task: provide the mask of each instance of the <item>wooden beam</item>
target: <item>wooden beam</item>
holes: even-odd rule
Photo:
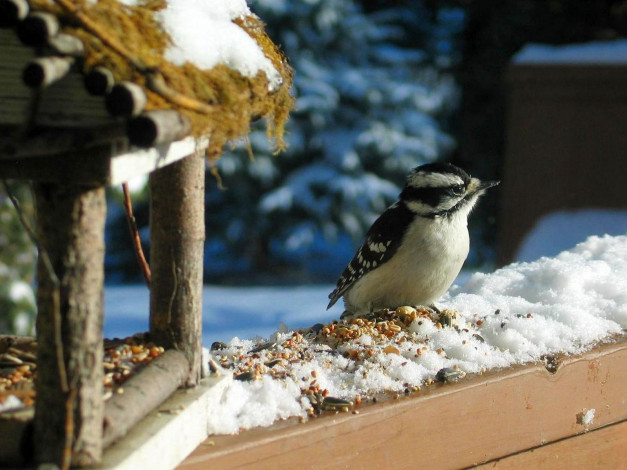
[[[187,137],[179,141],[160,145],[147,149],[125,149],[124,139],[120,138],[125,130],[121,128],[110,128],[110,135],[118,135],[120,144],[116,154],[116,148],[109,142],[105,145],[89,146],[90,143],[112,140],[95,132],[93,142],[81,141],[90,135],[89,131],[78,133],[51,132],[39,139],[30,139],[22,146],[14,142],[3,145],[0,141],[0,175],[8,179],[25,179],[37,181],[86,184],[118,185],[130,179],[153,171],[178,161],[197,151],[202,152],[208,144],[208,140]],[[55,155],[61,149],[68,149],[72,142],[78,142],[83,145],[63,155]],[[1,156],[3,147],[6,153],[15,154],[14,158]],[[45,152],[55,152],[46,156]],[[44,153],[45,156],[32,156]],[[45,149],[48,141],[49,148]]]
[[[183,462],[179,470],[214,468],[264,469],[314,466],[318,468],[422,468],[445,469],[465,468],[574,436],[627,419],[627,403],[625,399],[625,385],[627,381],[627,341],[623,338],[614,344],[604,345],[581,356],[565,358],[554,373],[549,373],[543,365],[524,366],[491,372],[455,383],[432,386],[411,396],[358,408],[360,415],[344,414],[322,416],[303,424],[283,422],[270,428],[247,430],[238,436],[212,436]],[[595,409],[594,419],[586,426],[581,420],[581,413]]]
[[[99,96],[103,96],[110,92],[114,85],[115,81],[113,74],[110,70],[104,67],[98,66],[93,68],[85,75],[84,80],[86,90],[92,95]]]
[[[125,81],[114,85],[110,93],[106,95],[105,102],[107,111],[114,117],[129,117],[138,116],[143,110],[146,105],[147,98],[142,87],[132,82]]]
[[[39,58],[31,60],[24,69],[22,74],[22,78],[25,85],[31,88],[41,88],[46,87],[66,76],[74,62],[74,58],[64,57],[54,57],[49,57]]]
[[[105,448],[127,433],[133,426],[164,401],[184,382],[188,374],[189,365],[184,355],[180,351],[169,350],[148,364],[140,371],[121,386],[122,393],[117,393],[106,403],[104,415],[104,428],[103,447]]]
[[[150,264],[152,276],[150,294],[150,331],[152,340],[167,349],[174,348],[184,353],[190,365],[189,374],[186,381],[187,386],[196,386],[201,378],[202,334],[202,302],[203,254],[205,235],[204,202],[205,160],[202,152],[197,152],[182,160],[152,173],[149,180],[151,197],[150,212],[150,233],[151,237]]]
[[[35,12],[30,14],[22,21],[17,26],[17,36],[24,45],[31,46],[37,46],[45,44],[49,38],[57,34],[60,28],[58,20],[55,15],[43,12]]]
[[[91,466],[100,462],[102,451],[102,429],[104,405],[102,398],[103,368],[103,342],[102,338],[104,262],[104,229],[106,214],[105,188],[41,183],[34,185],[37,214],[37,234],[40,250],[37,273],[37,364],[34,432],[35,460],[41,463],[52,462],[62,468],[68,468],[69,463],[76,466]]]
[[[29,6],[26,0],[0,0],[0,28],[12,28],[20,21],[24,19],[28,14],[29,10]]]
[[[189,133],[191,126],[189,119],[174,110],[157,110],[155,111],[147,112],[129,121],[128,128],[128,135],[130,143],[139,147],[146,148],[180,139]]]
[[[77,37],[67,34],[58,34],[48,39],[47,45],[56,55],[76,57],[83,57],[85,53],[83,42]]]

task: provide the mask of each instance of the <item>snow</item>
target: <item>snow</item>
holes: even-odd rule
[[[24,405],[18,397],[14,395],[9,395],[3,400],[5,401],[0,401],[0,413],[11,410],[15,410],[24,407]]]
[[[541,218],[529,232],[522,241],[515,259],[519,261],[532,261],[544,256],[553,256],[583,241],[589,236],[596,234],[620,235],[627,234],[627,210],[591,209],[581,209],[583,210],[560,211],[549,214]]]
[[[399,392],[409,387],[418,388],[433,381],[441,369],[448,368],[460,375],[544,360],[544,356],[556,353],[577,354],[627,329],[627,236],[605,236],[591,236],[579,245],[552,258],[544,257],[532,262],[515,263],[489,274],[476,273],[462,286],[455,286],[440,300],[439,307],[458,311],[451,317],[452,327],[433,317],[420,316],[386,342],[373,334],[363,334],[356,340],[334,345],[307,326],[337,318],[341,309],[325,313],[324,306],[330,287],[257,289],[210,288],[206,291],[206,328],[223,328],[226,349],[211,352],[215,360],[230,367],[223,372],[227,383],[221,397],[211,404],[215,418],[208,426],[212,433],[233,433],[256,426],[266,426],[279,419],[296,416],[306,419],[313,406],[300,389],[314,383],[331,396],[349,401],[382,392]],[[295,342],[305,355],[296,360],[283,361],[284,377],[278,380],[268,374],[277,370],[263,365],[276,353],[287,354],[294,346]],[[259,364],[259,369],[265,371],[257,380],[243,381],[231,378],[244,370],[246,360]],[[268,343],[253,357],[249,352],[263,343]],[[245,339],[260,333],[269,339]],[[349,323],[341,322],[337,327],[351,328]],[[350,355],[356,352],[362,355],[357,358]],[[239,335],[227,340],[230,334]]]
[[[584,410],[582,413],[581,420],[581,424],[582,424],[587,427],[586,428],[593,424],[594,419],[596,410],[594,409],[590,409],[588,410]]]
[[[598,41],[586,43],[555,46],[540,44],[529,44],[523,47],[513,58],[513,63],[518,65],[525,64],[621,64],[627,63],[627,39],[621,39],[609,41]]]
[[[269,90],[277,90],[283,80],[270,61],[263,53],[258,44],[241,28],[232,21],[252,14],[245,0],[167,0],[167,7],[156,15],[173,42],[165,53],[165,58],[175,65],[182,65],[186,62],[190,62],[202,69],[208,70],[222,64],[238,71],[243,75],[252,78],[261,70],[265,73],[269,81]],[[119,0],[125,6],[137,6],[139,0]],[[97,0],[90,0],[93,4]]]
[[[186,62],[193,63],[202,69],[210,69],[219,64],[224,64],[248,77],[254,77],[260,70],[265,73],[270,83],[269,87],[273,90],[280,86],[281,78],[269,59],[265,56],[257,43],[241,28],[231,20],[252,15],[245,0],[169,0],[166,7],[160,14],[162,23],[174,44],[166,50],[165,57],[175,65],[181,65]]]

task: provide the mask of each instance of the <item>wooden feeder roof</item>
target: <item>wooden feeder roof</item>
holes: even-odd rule
[[[217,158],[226,142],[248,134],[250,122],[266,117],[269,137],[279,150],[284,147],[283,130],[294,101],[290,94],[292,71],[283,55],[267,36],[261,21],[254,15],[238,18],[232,21],[254,39],[280,76],[280,83],[272,87],[265,73],[261,71],[251,78],[225,65],[218,65],[207,71],[187,62],[177,67],[163,57],[170,40],[155,14],[167,6],[166,0],[146,0],[135,6],[126,6],[115,0],[100,0],[96,3],[82,0],[0,0],[0,107],[0,129],[8,130],[0,143],[0,158],[14,158],[75,151],[101,143],[116,142],[123,147],[131,146],[149,148],[176,141],[187,150],[204,141],[209,158]],[[43,133],[48,132],[43,144],[36,139]]]

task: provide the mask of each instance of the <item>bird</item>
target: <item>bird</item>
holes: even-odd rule
[[[335,288],[329,295],[328,310],[343,296],[345,309],[342,318],[366,314],[386,308],[395,309],[401,306],[425,306],[437,309],[434,304],[449,288],[459,273],[469,253],[468,216],[480,197],[488,189],[499,184],[499,181],[481,181],[451,163],[434,162],[421,165],[410,171],[397,201],[387,208],[375,221],[367,232],[364,241],[340,277]]]

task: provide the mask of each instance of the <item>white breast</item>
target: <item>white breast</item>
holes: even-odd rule
[[[345,295],[345,308],[352,313],[363,313],[387,307],[394,308],[403,305],[429,305],[439,298],[450,286],[460,271],[469,251],[469,237],[467,227],[467,211],[460,211],[450,218],[438,218],[432,219],[417,217],[408,230],[401,246],[392,259],[365,275]]]

